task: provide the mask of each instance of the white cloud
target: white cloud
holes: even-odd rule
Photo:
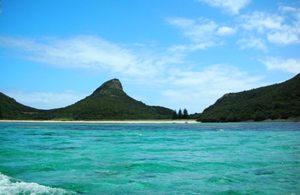
[[[293,73],[297,74],[300,73],[300,59],[292,59],[294,58],[284,59],[272,57],[268,57],[266,58],[261,60],[262,63],[266,65],[266,67],[270,70],[278,70],[286,72]]]
[[[300,26],[299,24],[299,27],[290,27],[286,26],[281,29],[281,30],[267,34],[267,39],[271,42],[276,44],[285,45],[296,44],[300,43],[300,29],[299,31]]]
[[[210,5],[211,6],[221,8],[228,12],[232,14],[238,14],[240,10],[247,6],[250,2],[250,0],[197,0],[200,2],[206,3]]]
[[[185,37],[189,38],[194,43],[206,45],[207,48],[213,44],[213,36],[214,32],[217,28],[217,24],[215,22],[208,20],[204,19],[200,19],[196,20],[183,18],[169,18],[168,20],[169,24],[170,24],[180,29]]]
[[[227,26],[222,26],[218,28],[217,31],[217,35],[224,36],[231,35],[235,34],[235,29],[232,28]]]
[[[239,44],[241,49],[246,49],[248,48],[253,49],[257,49],[263,51],[267,51],[267,47],[264,40],[263,40],[259,38],[251,37],[246,37],[248,38],[243,38],[239,40],[238,41],[237,43]]]
[[[245,29],[250,30],[256,30],[259,32],[263,32],[266,30],[277,30],[281,28],[283,24],[284,18],[280,16],[274,14],[270,14],[263,12],[253,12],[252,14],[246,15],[245,15],[241,17],[243,22],[242,25]]]
[[[87,94],[76,93],[71,91],[59,92],[53,93],[55,92],[34,92],[14,91],[5,91],[5,94],[10,95],[8,96],[12,97],[22,104],[36,108],[42,109],[46,109],[57,108],[67,106],[76,102],[85,97],[86,97]]]
[[[178,18],[168,18],[167,21],[169,24],[174,26],[180,29],[184,36],[188,38],[192,43],[191,44],[183,45],[177,45],[172,47],[171,49],[174,50],[182,50],[180,51],[189,50],[203,49],[217,45],[221,37],[232,35],[235,33],[235,29],[232,28],[228,26],[223,26],[219,25],[216,23],[214,21],[202,18],[196,19],[192,19],[182,18],[176,17]]]
[[[76,68],[96,70],[102,70],[120,73],[129,76],[151,77],[155,76],[161,72],[160,67],[166,63],[176,63],[177,57],[169,55],[169,58],[166,58],[162,55],[156,55],[144,54],[139,50],[135,50],[119,46],[119,45],[105,40],[95,36],[78,36],[72,38],[63,40],[57,39],[44,39],[38,40],[18,38],[8,37],[0,37],[0,45],[18,50],[24,57],[30,60],[45,63],[53,66],[65,68]]]
[[[254,12],[251,14],[245,15],[241,17],[241,24],[244,29],[248,31],[254,31],[261,35],[265,36],[265,38],[268,42],[273,43],[279,45],[283,45],[300,44],[300,9],[296,8],[286,7],[280,7],[281,12],[276,14],[272,14],[265,12]]]
[[[297,8],[288,6],[284,5],[286,6],[280,6],[279,9],[280,11],[285,12],[297,12],[298,11]]]
[[[226,93],[232,92],[236,92],[257,87],[265,84],[261,82],[261,77],[253,76],[249,75],[245,72],[241,71],[234,67],[226,65],[212,65],[206,67],[201,70],[197,71],[190,71],[178,70],[170,74],[173,75],[169,77],[169,81],[173,86],[173,88],[165,90],[162,95],[166,97],[167,101],[162,103],[166,105],[172,104],[174,101],[180,108],[186,108],[195,112],[199,112],[205,108],[209,105],[213,104],[216,100]]]

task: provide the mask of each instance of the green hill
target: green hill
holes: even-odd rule
[[[40,110],[23,105],[19,103],[14,99],[0,92],[0,118],[7,119],[34,119],[39,118],[39,117],[43,111],[44,110]]]
[[[241,92],[237,93],[232,93],[226,94],[222,97],[216,101],[216,103],[212,105],[205,109],[198,119],[199,121],[206,122],[224,122],[245,121],[250,120],[259,121],[269,119],[277,119],[300,118],[300,73],[293,78],[282,83],[259,88]]]
[[[9,104],[10,106],[1,99],[0,103],[2,114],[2,118],[13,119],[33,119],[56,120],[114,120],[137,119],[171,119],[172,117],[173,111],[167,108],[156,106],[149,106],[128,96],[123,90],[121,83],[118,79],[113,79],[106,82],[98,88],[89,96],[72,105],[63,108],[48,110],[40,110],[28,107],[11,100]],[[15,113],[23,117],[13,117],[16,115],[8,113]],[[12,98],[5,96],[9,99]]]

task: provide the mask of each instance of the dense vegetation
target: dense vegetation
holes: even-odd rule
[[[48,110],[40,110],[28,107],[21,104],[1,93],[0,108],[2,118],[7,119],[30,119],[59,120],[114,120],[137,119],[171,119],[172,117],[173,111],[167,108],[156,106],[149,106],[128,96],[123,90],[120,80],[114,79],[105,83],[97,89],[89,96],[72,105],[63,108]]]
[[[189,119],[190,117],[186,108],[185,109],[184,107],[183,112],[180,108],[178,112],[177,113],[175,109],[173,112],[172,120],[173,119]]]
[[[12,98],[11,98],[0,92],[0,118],[9,119],[35,119],[39,117],[39,116],[43,111],[44,110],[40,110],[23,105],[17,102]]]
[[[237,93],[232,93],[226,94],[221,98],[217,100],[215,104],[205,109],[198,119],[199,121],[206,122],[223,122],[246,121],[250,120],[255,121],[260,121],[268,119],[277,119],[300,118],[300,74],[291,79],[282,83],[259,88],[241,92]]]

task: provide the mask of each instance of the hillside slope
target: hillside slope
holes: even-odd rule
[[[237,93],[232,93],[226,94],[222,97],[216,101],[216,103],[212,105],[205,109],[198,119],[199,121],[206,122],[224,122],[245,121],[250,120],[259,121],[267,119],[275,119],[300,118],[300,73],[293,78],[282,83],[259,88],[241,92]]]
[[[16,100],[0,92],[0,118],[9,119],[39,119],[39,117],[43,111],[44,110],[40,110],[33,108],[29,107],[17,102]]]

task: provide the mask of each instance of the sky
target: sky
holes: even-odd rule
[[[89,95],[104,82],[110,79],[117,78],[121,81],[124,89],[128,95],[149,105],[158,105],[168,107],[172,109],[187,108],[190,113],[200,112],[226,93],[243,91],[270,84],[282,82],[293,77],[300,72],[300,0],[147,0],[94,0],[42,0],[28,0],[24,1],[12,0],[0,0],[0,91],[29,106],[46,109],[67,106]]]

